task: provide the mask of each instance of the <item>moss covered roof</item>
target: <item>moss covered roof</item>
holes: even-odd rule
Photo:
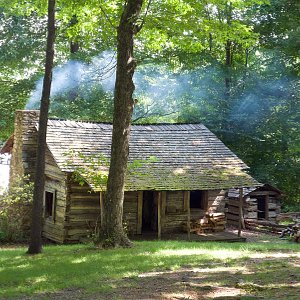
[[[254,186],[259,185],[257,181],[245,172],[248,167],[211,132],[203,124],[165,124],[163,125],[133,125],[131,130],[129,162],[130,167],[127,175],[125,188],[127,191],[134,190],[199,190]],[[55,120],[48,120],[47,143],[50,150],[59,167],[64,171],[71,171],[75,168],[90,164],[87,160],[77,155],[73,156],[69,153],[80,153],[91,158],[95,155],[101,155],[104,159],[102,165],[97,167],[105,177],[108,171],[108,166],[105,160],[109,161],[111,142],[112,125],[110,124]],[[90,185],[96,190],[105,190],[104,183],[93,184],[93,180],[82,171],[83,176]],[[72,156],[72,165],[68,162]]]

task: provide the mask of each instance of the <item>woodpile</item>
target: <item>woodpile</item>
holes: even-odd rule
[[[281,235],[278,237],[282,238],[287,237],[293,238],[295,242],[300,243],[300,223],[285,225],[281,225],[271,221],[263,220],[259,220],[245,219],[245,227],[250,230],[255,231],[266,233],[271,233]]]
[[[300,223],[300,212],[289,212],[287,213],[281,213],[276,216],[276,220],[277,222],[288,221],[296,222]]]
[[[279,234],[287,227],[284,225],[280,225],[272,221],[262,220],[246,219],[244,220],[245,224],[245,228],[250,230],[255,231],[267,233],[272,233]]]
[[[207,213],[203,218],[196,220],[191,220],[190,223],[190,231],[191,233],[200,234],[210,232],[220,232],[224,231],[226,222],[225,215],[224,213]],[[187,223],[185,223],[184,226],[184,230],[187,231],[188,229]]]

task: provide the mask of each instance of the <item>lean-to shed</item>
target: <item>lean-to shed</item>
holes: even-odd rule
[[[277,216],[281,211],[281,205],[280,198],[282,194],[280,190],[269,184],[265,184],[261,186],[243,188],[243,218],[246,219],[260,220],[264,219],[266,220],[275,221]],[[239,212],[238,208],[239,204],[239,189],[229,189],[227,199],[226,198],[227,206],[227,211],[226,215],[228,224],[234,225],[238,226],[239,216]]]
[[[123,218],[130,234],[142,234],[148,231],[165,233],[182,231],[182,225],[189,219],[202,218],[206,212],[224,212],[225,194],[229,188],[240,187],[259,186],[258,182],[245,172],[248,167],[211,132],[203,124],[162,124],[160,125],[133,125],[131,130],[129,163],[136,167],[129,169],[126,178],[124,208]],[[51,119],[48,122],[46,164],[45,176],[46,180],[45,191],[43,236],[61,243],[78,241],[82,238],[100,222],[101,203],[105,200],[105,184],[95,184],[85,172],[81,174],[85,181],[84,185],[77,184],[72,175],[75,168],[88,165],[88,161],[76,156],[72,158],[72,164],[68,163],[71,153],[80,153],[85,157],[93,158],[96,154],[109,161],[110,152],[112,124],[94,123]],[[18,174],[34,174],[37,141],[38,121],[39,111],[16,111],[15,133],[0,151],[12,153],[10,179],[14,180]],[[104,163],[98,167],[102,174],[108,174],[108,165]]]

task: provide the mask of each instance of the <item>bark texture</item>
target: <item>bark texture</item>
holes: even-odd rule
[[[130,246],[131,244],[123,227],[123,214],[124,186],[129,150],[129,139],[131,120],[134,103],[132,97],[135,87],[133,81],[133,77],[136,65],[136,62],[133,57],[134,36],[140,29],[137,23],[142,8],[143,0],[128,0],[125,6],[122,14],[117,32],[117,61],[116,78],[114,96],[114,108],[113,125],[110,167],[107,186],[107,192],[103,203],[102,222],[97,244],[103,247],[123,247]]]
[[[32,212],[31,233],[28,254],[36,254],[41,253],[42,249],[42,211],[45,180],[44,176],[45,164],[46,138],[48,115],[52,77],[52,73],[54,56],[55,24],[55,0],[48,0],[48,26],[47,45],[46,54],[45,71],[41,101],[40,110],[37,153],[34,183],[33,208]]]

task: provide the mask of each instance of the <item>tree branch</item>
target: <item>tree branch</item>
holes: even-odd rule
[[[101,4],[99,4],[100,10],[101,10],[105,17],[112,27],[112,28],[117,29],[116,25],[115,27],[108,15],[104,9]]]
[[[152,0],[149,0],[147,6],[146,11],[141,24],[137,27],[136,32],[137,33],[141,30],[145,23],[148,12],[151,4]]]

